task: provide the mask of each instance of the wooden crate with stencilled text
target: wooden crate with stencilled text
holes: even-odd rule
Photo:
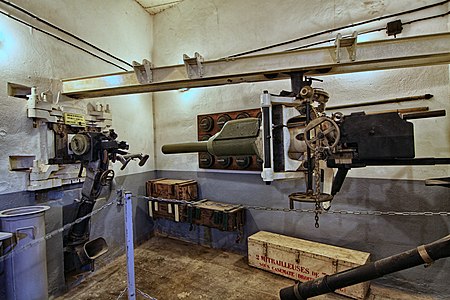
[[[248,257],[249,265],[299,281],[304,282],[362,265],[370,261],[370,253],[358,251],[330,245],[286,236],[268,232],[261,231],[248,238]],[[370,282],[365,282],[334,291],[334,292],[356,299],[364,299],[369,289]]]
[[[196,180],[187,180],[173,179],[161,178],[147,181],[146,186],[147,192],[147,196],[166,199],[176,199],[181,200],[194,201],[198,199],[198,186]]]
[[[186,204],[165,202],[163,199],[168,199],[192,201],[196,201],[198,198],[198,189],[197,182],[193,180],[184,180],[160,178],[160,179],[149,180],[146,184],[147,197],[154,197],[149,200],[148,207],[149,214],[152,218],[156,219],[160,218],[172,220],[178,222],[183,222],[185,218]],[[162,199],[160,200],[154,198],[156,198]]]

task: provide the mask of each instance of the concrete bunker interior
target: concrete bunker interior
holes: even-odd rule
[[[429,244],[449,234],[450,120],[445,115],[450,105],[450,22],[448,1],[305,1],[209,0],[153,1],[135,0],[107,1],[1,0],[0,5],[0,140],[3,154],[0,158],[1,260],[0,299],[113,299],[122,298],[193,299],[278,299],[280,290],[294,286],[294,280],[285,277],[298,269],[305,277],[299,281],[324,278],[307,274],[306,258],[329,246],[370,254],[371,262],[411,250],[409,264],[429,266],[411,268],[374,279],[358,294],[326,293],[322,299],[446,299],[450,298],[447,240]],[[268,254],[290,243],[259,247],[251,237],[262,231],[288,238],[317,243],[309,253],[304,249],[288,263]],[[300,284],[280,296],[310,298],[313,292]],[[249,266],[255,254],[265,259],[260,267]],[[21,261],[29,278],[20,274],[13,260]],[[35,274],[25,263],[41,266]],[[136,273],[130,289],[130,265]],[[10,226],[18,214],[21,224]],[[330,275],[326,286],[336,287]],[[33,282],[23,289],[20,280]]]

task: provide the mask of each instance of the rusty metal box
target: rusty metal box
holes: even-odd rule
[[[187,180],[171,179],[161,178],[147,181],[146,184],[147,196],[155,197],[156,198],[173,199],[193,201],[198,199],[198,188],[196,180]]]
[[[302,282],[312,280],[327,275],[332,274],[365,264],[370,261],[370,253],[363,252],[306,240],[281,235],[263,231],[261,231],[248,238],[248,257],[249,265]],[[368,291],[370,283],[366,282],[336,290],[337,293],[356,299],[364,299]]]
[[[218,229],[222,231],[241,231],[243,227],[245,219],[245,209],[240,205],[222,203],[204,199],[192,205],[187,205],[186,210],[185,221],[192,224],[196,224]]]

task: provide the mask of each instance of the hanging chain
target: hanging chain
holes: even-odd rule
[[[320,173],[319,162],[320,156],[319,147],[316,147],[315,151],[314,152],[314,171],[315,189],[314,193],[315,203],[315,217],[314,215],[315,223],[315,228],[319,228],[319,215],[322,211],[321,210],[321,206],[319,201],[321,193],[320,188]]]

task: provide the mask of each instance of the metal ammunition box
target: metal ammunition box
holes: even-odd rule
[[[261,231],[248,238],[248,257],[249,265],[296,280],[303,282],[312,280],[327,275],[332,274],[359,266],[369,262],[370,257],[370,253],[363,252],[310,241],[281,235],[263,231]],[[370,283],[365,282],[337,290],[334,292],[356,299],[364,299],[368,291]]]

